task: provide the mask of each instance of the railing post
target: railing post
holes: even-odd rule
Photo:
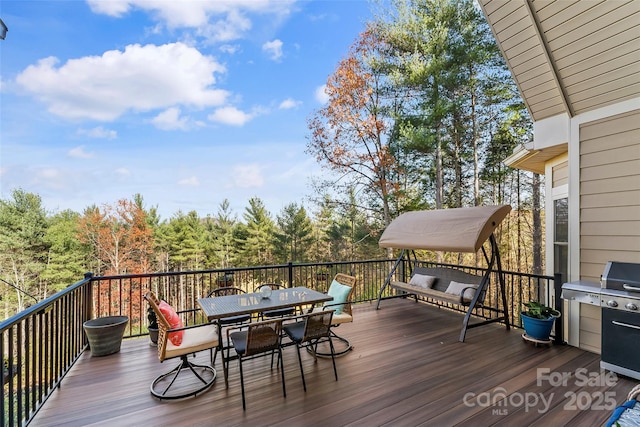
[[[287,265],[288,265],[288,287],[291,288],[293,287],[293,264],[290,260]]]
[[[555,325],[555,335],[554,340],[555,344],[563,344],[563,326],[564,320],[562,316],[564,314],[562,308],[563,306],[561,297],[562,287],[562,273],[554,273],[554,309],[560,312],[561,314],[560,318],[556,320]]]
[[[86,272],[83,277],[88,281],[87,292],[84,293],[85,297],[84,306],[85,304],[84,311],[84,317],[83,322],[89,320],[93,318],[93,288],[92,279],[94,275],[92,272]]]

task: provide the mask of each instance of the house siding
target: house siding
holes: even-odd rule
[[[553,166],[552,171],[552,187],[555,188],[568,184],[569,172],[568,161],[565,161],[557,165]]]
[[[640,262],[640,109],[627,113],[592,122],[585,123],[580,126],[580,279],[598,283],[607,261]],[[581,304],[580,315],[579,347],[589,351],[600,353],[601,321],[601,309],[598,307]]]
[[[598,282],[605,266],[608,261],[640,262],[640,109],[631,112],[584,124],[580,128],[580,272],[582,280]]]

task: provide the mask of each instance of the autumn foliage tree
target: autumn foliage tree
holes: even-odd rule
[[[101,208],[93,206],[86,209],[79,223],[79,237],[82,242],[90,245],[93,249],[93,256],[97,264],[98,269],[97,274],[105,275],[133,274],[147,272],[150,267],[150,262],[154,245],[152,230],[148,224],[145,211],[141,205],[125,199],[120,199],[114,206],[106,204]],[[130,294],[140,289],[123,289],[117,284],[110,286],[108,281],[103,283],[98,291],[99,299],[108,292],[121,292],[120,298],[110,300],[115,301],[121,301],[126,305]],[[132,311],[137,311],[141,307],[129,307]],[[114,307],[104,307],[105,311]],[[120,312],[127,312],[121,308]],[[106,312],[99,314],[110,314]]]
[[[322,183],[322,187],[335,189],[337,194],[344,195],[355,189],[356,193],[367,199],[360,207],[367,210],[373,209],[381,218],[384,225],[388,225],[393,215],[391,201],[397,199],[400,190],[399,179],[400,171],[391,146],[392,114],[394,107],[393,100],[386,97],[388,85],[385,75],[379,67],[379,49],[382,44],[374,32],[368,29],[359,36],[346,58],[341,61],[333,74],[329,77],[325,91],[329,98],[328,105],[315,112],[308,122],[311,133],[306,151],[315,156],[322,167],[332,170],[338,176],[343,176],[338,181]]]
[[[80,220],[80,240],[94,248],[94,257],[99,263],[97,273],[105,275],[130,274],[141,273],[147,271],[153,246],[153,234],[146,221],[146,213],[141,207],[126,199],[121,199],[114,206],[106,204],[101,208],[93,206],[86,209]]]

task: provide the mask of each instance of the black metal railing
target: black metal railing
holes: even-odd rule
[[[2,351],[4,366],[2,377],[4,390],[0,398],[3,409],[2,427],[27,424],[84,351],[86,341],[82,326],[84,321],[91,318],[91,278],[88,274],[84,279],[51,297],[0,323],[0,347]]]
[[[5,365],[2,375],[4,387],[2,397],[3,415],[0,426],[27,425],[87,347],[87,340],[83,330],[83,322],[97,317],[125,315],[129,317],[125,338],[147,335],[146,305],[143,296],[149,289],[179,310],[195,307],[197,299],[207,295],[210,290],[220,286],[237,286],[250,293],[262,283],[279,283],[289,287],[302,285],[325,293],[337,272],[352,275],[358,279],[353,295],[354,302],[375,301],[382,285],[396,260],[385,260],[298,264],[291,263],[271,266],[97,277],[88,272],[83,279],[51,297],[0,323],[0,344]],[[553,277],[509,272],[505,272],[511,325],[521,326],[519,314],[522,302],[554,294]],[[500,303],[496,289],[497,277],[493,277],[485,302],[496,306]],[[482,273],[483,268],[452,266],[469,272]],[[398,269],[395,274],[397,280],[404,280],[407,269]],[[393,291],[386,289],[382,297],[393,297]],[[478,316],[491,316],[490,312],[479,311]],[[556,278],[558,284],[555,288],[559,293],[561,282]],[[433,267],[435,263],[423,262]]]

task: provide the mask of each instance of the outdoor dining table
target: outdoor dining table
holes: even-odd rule
[[[196,301],[209,321],[214,321],[225,318],[248,314],[256,314],[262,312],[294,307],[298,307],[331,301],[334,297],[305,287],[274,289],[269,298],[263,298],[260,293],[251,293],[202,298]],[[219,342],[218,349],[222,354],[225,377],[225,383],[227,383],[227,364],[230,359],[229,355],[224,353],[225,348],[222,333],[222,323],[217,321]]]

